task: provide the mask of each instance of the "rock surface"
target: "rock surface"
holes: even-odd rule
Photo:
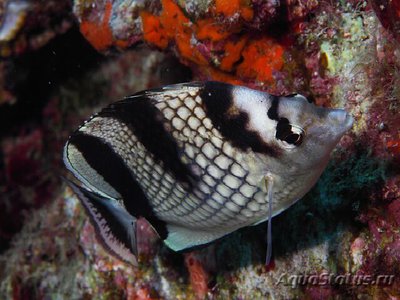
[[[315,187],[302,200],[273,220],[273,263],[265,267],[265,225],[242,229],[205,248],[188,253],[174,253],[159,243],[148,228],[142,227],[150,239],[142,241],[141,266],[135,270],[105,253],[94,238],[93,230],[72,193],[63,187],[47,196],[51,201],[33,212],[23,205],[29,220],[0,257],[0,298],[26,299],[31,294],[36,298],[173,299],[332,299],[400,299],[400,90],[399,1],[308,1],[304,0],[260,1],[191,0],[187,1],[77,0],[72,7],[82,34],[98,52],[108,55],[97,59],[96,68],[85,66],[79,75],[69,75],[55,83],[56,87],[44,106],[40,125],[13,138],[9,132],[2,137],[2,167],[6,174],[1,188],[11,195],[0,202],[4,206],[0,232],[5,233],[3,222],[19,221],[22,216],[20,206],[4,205],[16,193],[25,201],[38,191],[38,183],[51,179],[43,175],[57,173],[44,171],[42,167],[52,163],[68,133],[83,119],[103,105],[138,90],[168,83],[183,81],[194,79],[223,81],[245,85],[277,94],[302,93],[319,105],[346,108],[355,118],[354,128],[342,140],[334,153],[330,164]],[[48,146],[49,137],[56,137],[56,145]],[[177,59],[191,70],[179,65]],[[60,162],[54,168],[62,170]]]

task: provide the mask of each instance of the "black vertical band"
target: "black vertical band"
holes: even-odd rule
[[[136,217],[144,217],[154,226],[161,237],[164,238],[167,236],[167,232],[165,222],[157,218],[148,200],[142,190],[140,186],[133,177],[130,171],[120,156],[113,151],[111,147],[100,139],[96,137],[78,132],[70,138],[69,142],[76,147],[83,156],[87,163],[98,173],[102,175],[105,181],[115,189],[122,197],[124,205],[129,213]]]
[[[248,113],[240,110],[234,107],[233,98],[232,94],[234,86],[225,83],[217,82],[206,82],[200,93],[207,115],[211,120],[213,124],[220,132],[225,139],[233,144],[232,145],[244,151],[251,149],[252,151],[269,155],[275,157],[279,155],[279,151],[276,147],[269,145],[263,141],[258,132],[248,129],[249,117]]]

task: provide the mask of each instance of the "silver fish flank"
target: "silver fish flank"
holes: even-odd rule
[[[331,152],[346,131],[352,127],[353,118],[343,110],[318,107],[310,103],[301,95],[279,97],[244,87],[217,82],[196,82],[168,86],[158,89],[140,92],[110,105],[84,123],[69,139],[64,148],[64,163],[81,184],[70,183],[89,215],[103,244],[114,254],[136,265],[136,220],[141,216],[148,221],[168,247],[176,251],[211,242],[240,228],[263,222],[280,213],[304,196],[317,181],[327,164]]]

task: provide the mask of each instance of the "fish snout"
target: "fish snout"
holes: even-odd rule
[[[345,132],[351,128],[354,120],[352,116],[342,109],[332,109],[328,114],[328,118],[333,126],[334,126],[340,130],[340,131]]]

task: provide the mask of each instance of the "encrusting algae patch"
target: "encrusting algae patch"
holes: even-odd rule
[[[112,3],[108,1],[105,5],[105,12],[103,18],[99,21],[85,21],[80,24],[80,29],[82,33],[95,48],[100,51],[107,49],[107,47],[111,46],[113,39],[111,30],[109,26],[109,22],[111,14],[112,7]]]
[[[252,79],[254,79],[265,82],[269,82],[273,79],[272,75],[274,70],[279,70],[283,67],[284,59],[283,61],[284,48],[278,44],[274,43],[273,39],[265,38],[260,38],[262,39],[250,41],[246,47],[242,50],[243,62],[238,67],[237,71],[238,75]]]
[[[206,60],[191,43],[192,31],[191,22],[182,12],[178,5],[169,0],[163,0],[163,9],[160,17],[144,11],[141,14],[143,29],[143,37],[145,41],[158,47],[164,49],[168,46],[171,41],[174,41],[180,54],[187,60],[200,64],[206,64]]]
[[[143,37],[145,41],[161,49],[165,49],[170,45],[175,44],[182,60],[202,67],[204,73],[209,74],[212,78],[235,83],[239,82],[233,78],[256,80],[264,82],[273,82],[273,71],[279,71],[283,66],[284,47],[272,38],[262,37],[250,39],[243,33],[243,24],[239,22],[227,24],[215,21],[219,16],[230,17],[237,15],[242,19],[248,21],[252,18],[253,12],[250,6],[242,1],[216,1],[215,6],[212,10],[213,17],[204,18],[193,22],[184,14],[179,6],[170,0],[162,0],[162,10],[160,16],[145,11],[141,13],[143,28]]]
[[[116,25],[116,5],[111,1],[103,1],[103,8],[99,7],[101,14],[90,11],[85,3],[79,4],[78,11],[82,16],[80,26],[80,31],[97,51],[105,51],[111,48],[124,49],[141,40],[161,50],[173,49],[184,63],[198,70],[199,76],[203,78],[223,81],[234,84],[243,84],[254,81],[257,86],[274,85],[274,73],[281,71],[283,67],[286,48],[281,42],[274,38],[264,34],[249,35],[249,25],[254,18],[255,13],[252,1],[242,0],[229,1],[223,0],[216,0],[207,10],[198,17],[194,18],[173,0],[162,0],[158,9],[138,5],[135,11],[142,26],[137,23],[130,24],[132,34],[122,34],[112,28],[122,28],[129,29],[128,23],[121,22]]]
[[[231,17],[239,13],[242,18],[247,21],[250,21],[253,17],[253,11],[251,7],[250,6],[250,1],[236,0],[230,1],[232,0],[216,0],[215,3],[215,12],[218,14],[222,14],[227,17]]]
[[[91,20],[92,19],[82,21],[80,24],[80,31],[97,51],[103,51],[114,45],[118,47],[123,49],[128,46],[128,42],[124,40],[120,39],[115,39],[111,28],[109,24],[112,12],[113,7],[111,1],[106,1],[104,8],[104,13],[102,17],[97,16]]]
[[[175,54],[181,62],[191,68],[196,78],[200,80],[214,80],[253,87],[277,94],[291,93],[295,90],[299,91],[306,82],[297,81],[298,85],[289,90],[286,86],[294,81],[300,74],[293,74],[305,53],[297,50],[296,39],[307,29],[307,17],[319,6],[317,1],[286,2],[247,0],[217,0],[213,1],[199,0],[186,1],[162,0],[151,2],[120,0],[122,1],[99,0],[95,1],[75,0],[74,11],[80,22],[81,32],[98,51],[105,52],[111,49],[125,50],[143,41],[157,49]],[[300,58],[295,61],[294,56]],[[281,80],[285,80],[284,86]]]

